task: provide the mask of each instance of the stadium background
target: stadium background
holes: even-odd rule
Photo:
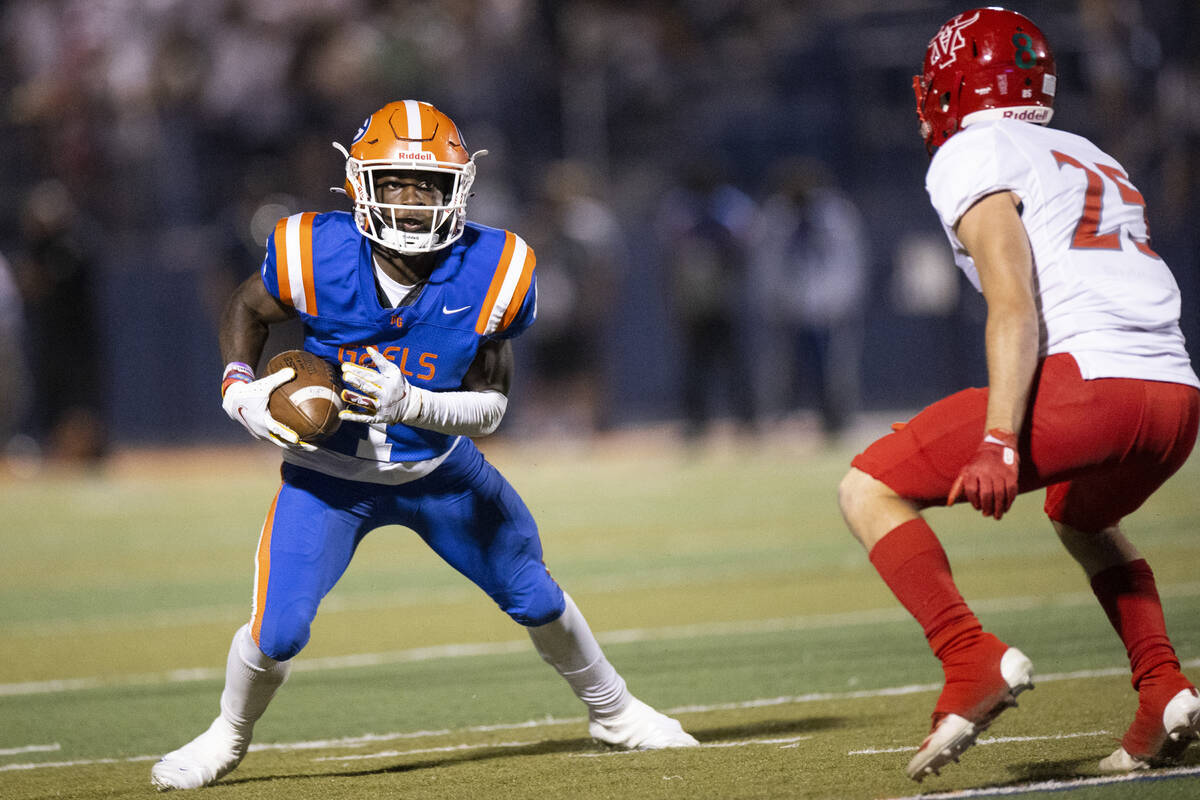
[[[64,393],[94,407],[115,445],[245,440],[217,405],[216,317],[229,289],[258,267],[268,226],[285,213],[346,207],[328,188],[341,182],[341,161],[329,142],[347,142],[360,120],[388,100],[410,97],[432,101],[457,120],[471,149],[485,148],[470,218],[530,235],[544,185],[569,165],[595,177],[588,197],[606,207],[620,231],[607,303],[579,323],[600,326],[588,368],[619,424],[663,423],[680,415],[679,336],[672,322],[658,217],[688,169],[707,161],[727,167],[729,181],[753,201],[762,201],[774,166],[790,156],[810,156],[826,162],[867,220],[870,276],[861,378],[864,409],[915,407],[984,376],[980,344],[983,304],[960,278],[915,298],[900,282],[914,254],[947,249],[922,187],[927,160],[916,130],[910,82],[935,26],[965,6],[932,0],[880,2],[493,0],[388,3],[371,0],[226,0],[194,4],[178,0],[10,0],[0,10],[0,252],[27,293],[23,328],[14,333],[29,373],[54,373],[67,389],[37,389],[15,359],[6,358],[3,438],[22,433],[44,438],[44,406]],[[1183,326],[1194,358],[1200,337],[1200,203],[1200,7],[1192,0],[1017,2],[1046,31],[1058,58],[1059,90],[1054,125],[1087,135],[1119,158],[1147,199],[1155,248],[1171,264],[1185,297]],[[34,227],[58,224],[81,272],[48,296],[29,270]],[[513,410],[543,405],[528,348],[522,347]],[[537,425],[518,411],[501,435]],[[552,301],[550,265],[539,264],[545,302]],[[747,363],[762,361],[752,335],[743,338]],[[10,285],[4,307],[10,323],[18,304]],[[755,310],[742,314],[752,333]]]

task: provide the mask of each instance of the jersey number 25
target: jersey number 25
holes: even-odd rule
[[[1051,151],[1060,168],[1064,165],[1075,167],[1085,172],[1087,183],[1083,212],[1076,226],[1072,243],[1073,248],[1119,250],[1122,246],[1120,229],[1100,234],[1100,220],[1105,184],[1101,173],[1116,185],[1121,201],[1128,205],[1135,205],[1143,208],[1143,220],[1145,221],[1145,199],[1129,181],[1128,176],[1115,166],[1099,164],[1093,164],[1094,170],[1073,157],[1058,151]],[[1161,258],[1150,248],[1148,220],[1146,224],[1145,238],[1130,237],[1138,251],[1152,258]]]

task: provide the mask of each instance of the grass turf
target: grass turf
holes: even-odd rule
[[[932,512],[964,593],[990,629],[1020,645],[1049,679],[1002,718],[963,762],[918,787],[901,772],[926,727],[940,675],[915,625],[896,604],[840,523],[833,492],[851,452],[814,450],[782,443],[687,452],[671,448],[552,450],[498,444],[488,452],[526,499],[541,525],[548,565],[579,603],[635,694],[677,715],[708,746],[692,751],[609,755],[588,740],[581,707],[507,619],[406,531],[386,528],[368,537],[347,575],[326,601],[292,679],[257,728],[256,751],[204,797],[358,797],[362,796],[652,798],[886,797],[1095,775],[1095,761],[1110,751],[1134,711],[1121,647],[1040,513],[1040,497],[1024,496],[1004,523],[990,523],[964,508]],[[251,556],[261,516],[276,484],[267,452],[118,462],[103,473],[7,481],[0,502],[0,653],[0,797],[147,797],[150,760],[201,731],[215,713],[227,640],[248,611]],[[1198,461],[1195,457],[1128,526],[1157,571],[1174,640],[1183,659],[1200,657],[1200,587],[1195,583]],[[1189,796],[1196,779],[1187,776],[1137,785],[1139,797]],[[1117,797],[1128,785],[1070,788],[1071,797]],[[366,666],[340,666],[332,659],[367,653]],[[476,644],[470,655],[421,649]],[[42,683],[82,679],[81,689]]]

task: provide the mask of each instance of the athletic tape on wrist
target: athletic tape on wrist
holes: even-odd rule
[[[230,362],[225,368],[223,373],[221,387],[221,395],[223,398],[227,390],[232,384],[242,382],[253,382],[255,378],[254,370],[247,364],[243,362]]]

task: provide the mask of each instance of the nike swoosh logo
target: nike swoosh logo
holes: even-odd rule
[[[467,305],[459,308],[451,309],[444,305],[442,310],[444,315],[451,315],[459,313],[468,310],[473,306]]]

